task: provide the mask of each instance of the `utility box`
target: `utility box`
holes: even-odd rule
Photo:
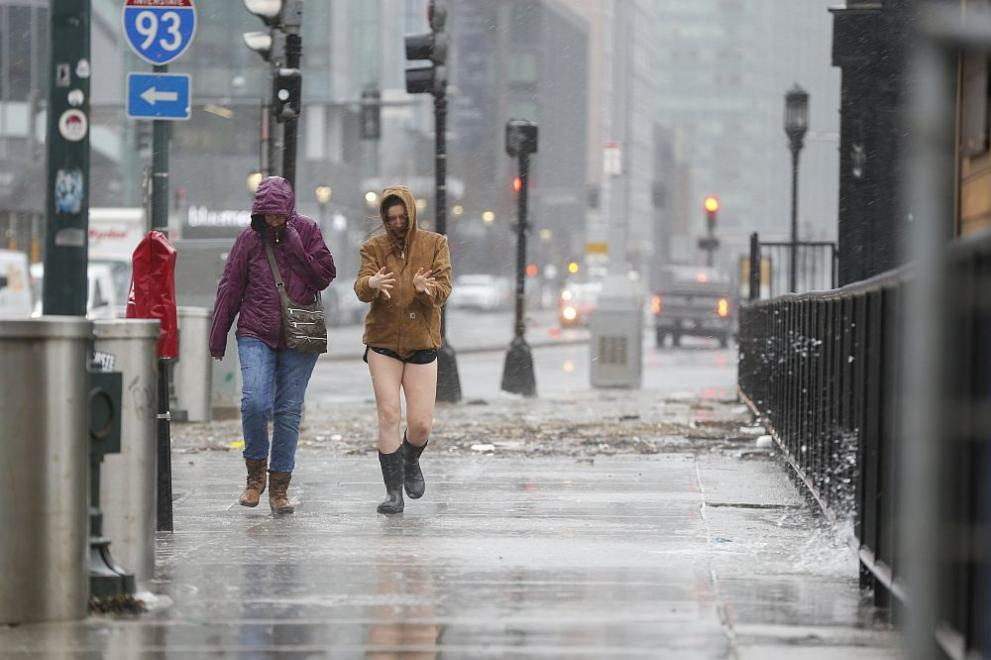
[[[212,373],[211,358],[209,354],[209,334],[211,326],[211,311],[205,308],[180,306],[177,310],[179,331],[179,349],[178,358],[172,366],[172,392],[170,408],[172,420],[179,422],[207,422],[212,420]]]
[[[609,275],[605,279],[596,307],[590,318],[590,383],[592,387],[640,388],[642,380],[642,350],[643,316],[640,296],[635,284],[625,277],[618,275]]]

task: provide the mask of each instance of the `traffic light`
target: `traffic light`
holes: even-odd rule
[[[363,90],[361,98],[360,121],[360,137],[363,139],[371,139],[376,140],[381,138],[381,94],[379,90],[373,89]]]
[[[706,217],[707,229],[711,232],[715,227],[717,218],[717,214],[720,207],[720,203],[718,198],[712,195],[705,197],[703,206],[706,213]]]
[[[279,122],[285,122],[299,117],[301,109],[301,85],[302,79],[300,70],[296,68],[280,67],[275,72],[273,83],[273,91],[272,108],[274,118]],[[297,35],[289,35],[286,41],[290,41]]]
[[[519,176],[515,176],[512,185],[514,193],[519,194],[522,189],[522,178]]]
[[[538,140],[538,128],[536,123],[526,120],[510,119],[506,125],[506,150],[508,155],[512,157],[516,157],[522,154],[531,154],[537,152]]]
[[[442,94],[446,91],[447,76],[445,64],[447,53],[447,36],[443,31],[446,20],[447,10],[443,0],[430,0],[428,7],[428,18],[432,32],[418,35],[409,35],[405,37],[406,58],[411,61],[430,60],[432,65],[407,68],[405,74],[407,92],[411,94],[425,93]]]

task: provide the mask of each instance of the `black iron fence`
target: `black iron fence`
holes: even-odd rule
[[[744,305],[740,311],[739,391],[771,430],[795,472],[828,515],[853,520],[860,553],[862,586],[872,588],[877,605],[892,605],[892,597],[905,604],[912,596],[906,586],[899,526],[912,524],[913,512],[900,511],[900,490],[914,485],[900,480],[903,404],[904,347],[908,290],[913,271],[904,269],[832,291],[781,296]],[[991,377],[991,234],[982,238],[959,242],[950,249],[945,294],[944,318],[947,348],[936,347],[948,374],[939,405],[941,420],[947,420],[942,436],[930,438],[941,453],[938,498],[940,532],[934,544],[939,578],[937,638],[946,657],[988,657],[991,652]]]
[[[761,241],[755,232],[751,237],[750,254],[741,273],[741,288],[745,299],[771,298],[792,292],[791,281],[792,260],[795,262],[795,292],[834,290],[837,284],[838,251],[835,242],[811,241],[797,242],[794,246],[789,242]],[[752,289],[757,295],[750,295]]]

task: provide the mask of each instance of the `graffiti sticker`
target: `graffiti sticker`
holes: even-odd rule
[[[56,73],[55,78],[57,87],[69,87],[71,80],[71,74],[70,65],[67,63],[58,63],[56,66]]]
[[[78,109],[68,109],[60,116],[58,125],[60,134],[67,140],[75,142],[81,141],[85,137],[88,127],[88,121],[85,113]]]
[[[65,170],[59,169],[56,175],[54,188],[55,194],[55,208],[57,213],[70,214],[76,214],[81,212],[84,193],[82,172],[78,169]]]

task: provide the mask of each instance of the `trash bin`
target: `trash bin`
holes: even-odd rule
[[[121,452],[105,455],[100,472],[100,506],[103,517],[103,535],[111,541],[110,551],[116,563],[134,576],[139,585],[153,578],[154,568],[154,542],[157,508],[157,390],[158,386],[157,343],[160,324],[157,319],[113,319],[93,322],[94,355],[109,369],[121,372],[123,384],[121,420]]]
[[[170,405],[171,417],[173,421],[207,422],[212,419],[212,369],[209,351],[209,334],[211,323],[211,311],[205,308],[181,306],[177,308],[179,332],[179,355],[172,367],[172,401]]]
[[[642,380],[642,359],[643,323],[642,304],[635,285],[626,278],[618,275],[610,275],[606,279],[589,322],[590,332],[590,383],[594,387],[640,388]]]
[[[3,474],[0,507],[0,624],[82,619],[88,610],[89,499],[89,379],[87,370],[92,343],[92,323],[81,317],[50,316],[35,319],[0,320],[0,470]]]
[[[227,343],[224,357],[221,361],[212,360],[211,399],[213,419],[234,419],[239,417],[242,387],[242,383],[239,358],[236,341],[235,334],[232,330],[227,336]]]

